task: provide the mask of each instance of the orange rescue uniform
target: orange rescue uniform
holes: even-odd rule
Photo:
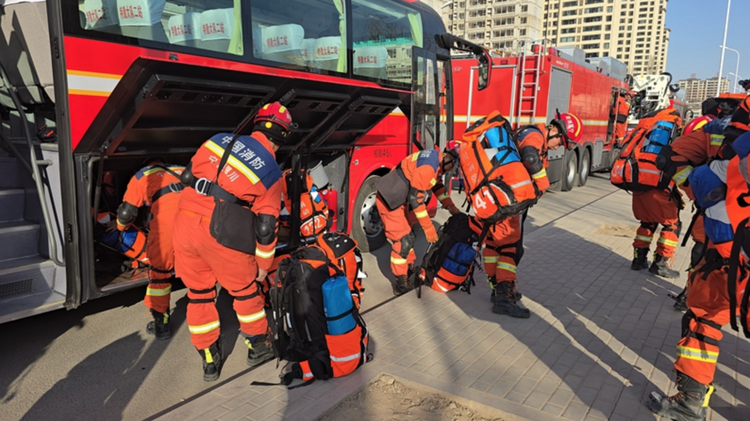
[[[182,195],[175,225],[174,243],[177,274],[189,289],[188,294],[187,322],[193,345],[200,350],[207,348],[219,339],[220,331],[219,315],[215,305],[217,280],[234,298],[233,306],[239,320],[241,333],[247,337],[265,334],[268,328],[261,287],[256,281],[259,269],[269,270],[272,266],[276,241],[275,231],[270,241],[263,242],[257,237],[255,255],[251,255],[220,245],[210,233],[209,228],[216,198],[200,193],[193,188],[186,188]],[[272,144],[263,133],[254,132],[249,136],[241,136],[237,138],[229,158],[218,179],[218,185],[241,201],[247,202],[254,213],[260,218],[264,215],[279,219],[281,191],[281,171],[276,162]],[[212,181],[216,179],[218,165],[228,145],[233,138],[233,134],[219,134],[206,141],[191,160],[191,171],[196,180],[202,178]]]
[[[173,226],[181,194],[182,185],[179,178],[185,167],[172,165],[155,165],[145,167],[140,170],[130,179],[122,201],[135,207],[150,206],[152,218],[149,224],[149,232],[146,245],[146,255],[150,266],[149,275],[150,279],[144,302],[148,308],[163,314],[168,310],[170,303],[172,273],[174,268],[173,239]],[[129,224],[123,224],[118,217],[117,228],[123,232]]]
[[[622,142],[627,132],[627,120],[629,113],[631,107],[629,103],[624,97],[620,96],[617,100],[617,104],[616,108],[617,110],[615,128],[615,137],[617,142]]]

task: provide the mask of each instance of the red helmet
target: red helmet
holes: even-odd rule
[[[581,139],[583,130],[583,125],[579,118],[570,113],[558,113],[557,118],[552,120],[550,123],[556,125],[563,135],[568,139],[575,142],[579,141]]]
[[[285,131],[289,131],[292,126],[292,118],[288,109],[279,102],[277,101],[264,105],[254,118],[254,123],[265,121],[277,124],[282,127]]]
[[[453,140],[449,140],[451,141],[448,141],[444,150],[443,149],[443,153],[448,155],[452,157],[454,161],[455,160],[458,160],[459,154],[460,153],[459,146],[459,141]]]
[[[687,135],[697,130],[701,129],[709,122],[713,120],[712,116],[705,115],[695,118],[688,123],[683,130],[682,135]]]

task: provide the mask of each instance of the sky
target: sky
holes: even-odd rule
[[[697,78],[703,79],[717,76],[719,69],[724,28],[728,0],[669,0],[667,4],[666,27],[671,30],[666,69],[673,77],[673,81],[689,78],[693,72]],[[739,78],[750,78],[750,45],[747,41],[750,29],[747,18],[750,14],[750,0],[732,0],[731,4],[726,46],[740,51]],[[726,49],[724,64],[723,75],[730,79],[730,87],[734,89],[734,75],[729,75],[728,72],[735,73],[737,62],[737,54]]]

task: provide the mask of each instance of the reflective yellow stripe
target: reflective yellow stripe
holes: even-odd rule
[[[723,143],[724,139],[724,135],[720,134],[711,134],[710,137],[710,145],[713,146],[719,146]]]
[[[390,260],[391,262],[392,263],[396,265],[401,265],[406,264],[408,263],[407,259],[396,257],[391,256]]]
[[[419,152],[412,154],[411,159],[411,161],[416,161],[418,159],[419,153]]]
[[[517,266],[515,265],[510,264],[502,262],[498,262],[497,265],[497,269],[500,270],[505,270],[511,272],[515,274],[517,270]]]
[[[715,391],[715,387],[711,384],[708,385],[708,390],[706,393],[702,407],[708,407],[710,398],[714,391]]]
[[[357,354],[352,354],[348,356],[342,357],[336,357],[332,355],[330,355],[330,359],[335,362],[345,362],[350,361],[356,359],[360,357],[360,353],[355,353]]]
[[[433,186],[437,183],[437,180],[434,178],[433,177],[430,181],[430,185]]]
[[[687,179],[689,175],[692,171],[695,168],[691,166],[687,166],[682,170],[676,173],[672,178],[675,183],[679,185],[679,184],[683,184]]]
[[[416,217],[419,218],[428,218],[429,216],[428,212],[425,210],[421,211],[415,212]]]
[[[209,364],[214,362],[210,349],[209,350],[208,348],[203,350],[205,355],[206,363],[208,363]]]
[[[244,174],[249,180],[252,184],[257,184],[260,180],[255,173],[251,170],[243,163],[232,155],[230,155],[227,162],[229,164],[235,169]],[[206,144],[206,147],[219,156],[223,156],[225,150],[221,147],[212,141],[208,141]]]
[[[264,309],[260,310],[262,311],[249,315],[243,315],[237,314],[238,320],[242,323],[251,323],[260,320],[265,317],[266,314]]]
[[[535,174],[531,175],[533,179],[537,179],[542,178],[547,176],[546,169],[543,168],[543,169]]]
[[[440,201],[442,201],[450,197],[450,194],[445,193],[440,195],[439,194],[438,199]]]
[[[157,288],[147,287],[147,296],[166,296],[170,294],[171,290],[171,285],[164,288]]]
[[[662,237],[658,241],[658,243],[661,243],[667,246],[674,247],[678,246],[678,242],[676,241],[666,239]]]
[[[653,240],[653,236],[648,236],[638,235],[637,234],[636,239],[639,240],[649,243]]]
[[[719,352],[711,351],[695,348],[686,347],[677,345],[677,357],[700,361],[708,363],[716,364],[718,358]]]
[[[306,380],[311,379],[313,376],[314,375],[310,372],[304,372],[303,374],[303,378],[301,379]]]
[[[211,322],[203,325],[195,326],[188,325],[189,330],[191,334],[201,334],[209,332],[220,327],[220,323],[217,319],[217,321]]]
[[[257,257],[264,258],[270,258],[274,257],[275,253],[275,250],[267,251],[262,250],[256,247],[255,254]]]
[[[487,256],[483,257],[484,264],[485,263],[495,263],[498,261],[498,257],[494,257]]]

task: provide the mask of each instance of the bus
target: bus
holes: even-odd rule
[[[490,56],[480,47],[446,33],[438,13],[414,0],[277,0],[273,1],[207,0],[38,0],[5,2],[0,15],[0,147],[0,323],[60,308],[73,309],[93,299],[147,284],[148,271],[136,265],[123,267],[121,258],[100,247],[98,216],[116,210],[128,180],[148,157],[159,156],[174,164],[186,164],[199,146],[213,134],[245,129],[253,114],[262,104],[277,100],[288,106],[298,127],[276,156],[283,168],[301,169],[320,161],[339,197],[333,207],[338,214],[338,230],[351,232],[365,250],[378,248],[385,240],[374,205],[374,182],[415,148],[431,148],[452,137],[451,49],[475,53],[486,76]],[[287,247],[299,243],[292,221]],[[487,76],[476,82],[479,88],[489,84]]]

